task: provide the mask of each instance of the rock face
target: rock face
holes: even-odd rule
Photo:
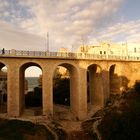
[[[0,119],[0,140],[14,139],[19,140],[75,140],[136,140],[140,139],[140,133],[139,135],[140,125],[140,83],[133,86],[135,88],[121,94],[115,95],[116,94],[111,94],[109,99],[105,107],[99,110],[95,113],[88,119],[82,122],[83,121],[76,120],[74,115],[68,113],[68,118],[66,114],[67,109],[62,106],[60,107],[57,106],[55,107],[58,112],[55,112],[56,117],[51,117],[49,118],[45,116],[41,116],[35,117],[30,120],[33,122],[25,121],[21,121],[16,119],[10,120]],[[59,112],[60,108],[61,112]],[[57,114],[60,113],[60,115]]]
[[[28,121],[14,120],[5,120],[1,119],[0,122],[0,128],[1,130],[0,135],[0,139],[5,140],[11,139],[12,140],[16,140],[14,139],[19,140],[55,140],[55,137],[50,130],[45,127],[46,126],[40,125],[36,125],[33,123]]]
[[[140,137],[139,131],[140,127],[140,123],[139,119],[140,113],[140,92],[133,89],[130,90],[119,95],[111,95],[106,107],[96,112],[91,118],[91,119],[84,121],[81,126],[82,126],[83,130],[90,133],[96,137],[93,139],[102,140],[123,140],[127,139],[132,140],[138,140]],[[136,88],[135,86],[135,89],[140,89],[140,88]]]

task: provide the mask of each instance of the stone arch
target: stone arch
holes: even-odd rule
[[[25,109],[25,70],[30,67],[33,66],[35,66],[41,69],[42,71],[42,69],[41,65],[35,62],[26,62],[22,64],[19,68],[19,103],[21,111],[21,114],[24,113]],[[35,111],[34,110],[33,115],[35,115]],[[42,111],[43,110],[39,111],[42,112]],[[42,108],[42,105],[41,106]]]
[[[5,66],[7,66],[2,62],[0,62],[0,70]]]
[[[111,66],[110,64],[109,71],[109,82],[110,90],[110,94],[119,94],[120,93],[121,83],[122,75],[120,75],[120,69],[119,65],[113,64]]]
[[[8,102],[7,104],[8,94],[7,89],[8,81],[7,83],[8,76],[7,75],[8,71],[8,68],[6,64],[2,62],[0,62],[0,104],[1,106],[0,113],[7,113],[7,108]],[[1,70],[5,67],[7,68],[7,70],[5,71]]]
[[[103,87],[102,74],[102,70],[101,66],[100,66],[96,64],[92,64],[88,66],[87,69],[87,76],[88,74],[87,83],[88,91],[87,89],[88,95],[90,97],[88,97],[90,105],[96,107],[94,106],[102,107],[103,105],[104,100],[103,99],[104,95],[103,97]]]
[[[128,85],[129,81],[128,76],[127,78],[123,69],[123,68],[124,65],[119,64],[115,65],[117,64],[112,64],[109,69],[109,73],[110,89],[110,94],[119,94],[128,89]],[[127,68],[124,70],[127,71]],[[123,73],[122,71],[123,70]]]
[[[21,69],[25,70],[27,67],[32,66],[36,66],[42,69],[41,65],[39,63],[35,62],[26,62],[24,63],[20,66],[20,70]]]
[[[78,74],[78,70],[77,67],[73,64],[69,63],[65,62],[67,63],[63,62],[65,63],[60,63],[55,66],[55,70],[58,66],[61,66],[65,68],[69,71],[70,83],[70,108],[69,108],[72,112],[77,114],[78,106],[78,101],[77,101],[79,97],[78,96],[78,79],[79,81],[78,76],[79,78]]]

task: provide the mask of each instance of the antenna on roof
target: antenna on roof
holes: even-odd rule
[[[47,32],[47,36],[45,33],[45,51],[49,52],[49,32]]]
[[[49,32],[47,32],[47,52],[49,52]]]

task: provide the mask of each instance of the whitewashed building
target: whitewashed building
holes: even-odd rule
[[[111,43],[103,42],[98,45],[93,45],[87,46],[89,45],[83,46],[82,46],[78,49],[78,53],[86,53],[90,54],[103,55],[107,55],[122,56],[136,56],[134,57],[138,56],[136,57],[140,56],[140,44],[130,43],[121,43],[119,44],[115,43]]]

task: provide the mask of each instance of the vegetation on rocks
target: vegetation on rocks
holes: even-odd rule
[[[62,125],[55,121],[53,121],[49,124],[49,128],[51,128],[51,129],[57,136],[59,140],[66,140],[67,138],[67,134],[66,130],[63,129]]]
[[[34,91],[32,91],[28,92],[25,96],[25,103],[26,107],[33,107],[42,106],[42,88],[36,87],[35,86]]]
[[[53,89],[53,99],[54,103],[58,104],[65,105],[69,106],[70,104],[70,79],[68,78],[62,78],[64,79],[59,78],[57,79],[55,79],[55,85]]]
[[[91,119],[82,123],[82,127],[87,131],[91,132],[97,140],[136,140],[140,139],[140,132],[139,134],[140,126],[140,83],[138,80],[135,84],[134,88],[129,90],[130,91],[125,92],[121,95],[113,95],[111,96],[107,106],[103,109],[94,114]],[[97,127],[95,127],[96,122],[98,122],[98,123]],[[88,129],[84,126],[86,126],[87,123],[89,129]]]
[[[68,78],[64,78],[58,77],[54,79],[53,94],[53,100],[55,104],[57,104],[69,106],[70,104],[70,79]],[[26,107],[35,107],[42,106],[42,88],[38,87],[36,87],[35,86],[34,91],[29,91],[25,96],[25,103]]]
[[[37,125],[33,123],[28,121],[14,120],[5,120],[1,119],[0,122],[0,140],[53,140],[55,139],[53,134],[43,125]]]

